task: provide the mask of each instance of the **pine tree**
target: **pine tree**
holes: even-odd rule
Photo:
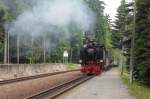
[[[126,6],[125,4],[126,10],[125,9],[126,14],[125,29],[125,31],[123,35],[123,41],[124,53],[125,51],[124,55],[125,55],[127,59],[126,63],[127,67],[128,70],[129,68],[130,61],[130,57],[131,43],[131,38],[133,30],[133,2],[129,2],[131,3],[127,3]]]
[[[135,56],[134,54],[135,58],[135,67],[137,68],[138,72],[139,76],[138,74],[139,81],[140,80],[148,84],[150,84],[150,75],[149,77],[150,73],[150,1],[148,0],[137,0],[136,4],[137,6],[136,23],[136,33],[135,50]]]
[[[103,44],[104,43],[104,39],[105,27],[104,29],[105,25],[106,24],[102,24],[106,22],[105,21],[104,17],[105,19],[104,14],[104,2],[100,0],[85,0],[91,9],[95,12],[96,16],[96,20],[95,27],[93,32],[95,35],[94,34],[97,43]]]
[[[125,0],[122,0],[121,3],[122,4],[118,7],[117,12],[118,12],[116,18],[115,23],[113,27],[114,27],[112,35],[112,38],[114,47],[119,48],[121,49],[121,45],[123,37],[123,35],[125,32],[125,27],[126,23],[125,25],[126,21],[126,6],[125,8],[126,3]]]

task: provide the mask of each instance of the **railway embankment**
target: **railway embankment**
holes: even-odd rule
[[[52,73],[61,71],[65,71],[69,70],[78,69],[80,68],[80,65],[76,64],[65,64],[58,63],[54,64],[8,64],[10,65],[6,64],[8,65],[1,64],[0,67],[0,80],[12,79],[17,78],[29,76],[32,76],[41,74]]]
[[[148,86],[146,86],[136,81],[133,82],[133,84],[129,84],[129,74],[126,72],[124,72],[124,73],[121,77],[123,81],[128,87],[128,89],[129,93],[137,97],[137,99],[150,99],[150,87]]]

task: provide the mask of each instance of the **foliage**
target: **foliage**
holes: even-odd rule
[[[136,23],[136,32],[135,49],[134,48],[135,55],[134,53],[135,59],[135,67],[137,71],[138,69],[138,75],[139,77],[137,78],[147,84],[150,84],[150,64],[149,66],[150,62],[150,9],[149,11],[150,7],[150,1],[148,0],[137,0],[136,4],[137,6]]]
[[[20,63],[42,63],[44,59],[44,54],[43,50],[44,50],[43,46],[44,38],[48,44],[49,45],[46,49],[46,62],[63,62],[63,54],[64,50],[67,50],[69,54],[69,62],[78,63],[80,49],[83,44],[83,32],[86,32],[76,29],[80,26],[75,26],[75,24],[71,23],[68,31],[70,35],[70,38],[64,38],[64,33],[60,33],[63,31],[55,31],[59,34],[59,38],[53,35],[45,34],[46,38],[38,37],[32,41],[32,36],[30,35],[27,36],[23,35],[21,36],[20,45]],[[111,34],[110,29],[109,16],[108,15],[104,16],[104,11],[105,5],[103,1],[97,0],[84,0],[88,5],[91,10],[95,12],[96,16],[96,24],[93,33],[95,36],[97,43],[103,44],[107,48],[112,49],[111,40]],[[33,3],[37,2],[35,1],[37,0],[1,0],[0,3],[0,22],[2,22],[2,26],[0,26],[0,33],[2,33],[0,40],[2,41],[1,45],[4,46],[4,26],[5,22],[9,22],[13,20],[14,19],[16,19],[19,14],[31,8]],[[14,63],[16,63],[17,57],[17,35],[13,36],[15,37],[11,37],[10,42],[10,61]],[[53,42],[54,43],[57,42],[57,45],[53,46]],[[3,51],[0,53],[3,54]],[[3,50],[3,46],[1,49]],[[21,42],[24,41],[26,42]]]
[[[125,29],[126,17],[127,13],[126,12],[125,4],[125,0],[122,0],[121,3],[121,5],[119,6],[117,10],[117,14],[114,26],[112,27],[114,27],[112,35],[112,38],[114,47],[121,49],[121,44],[123,37],[124,32],[125,34]]]
[[[146,84],[150,84],[150,76],[149,78],[150,72],[150,51],[149,52],[150,46],[150,33],[150,13],[149,8],[150,10],[150,1],[148,0],[136,0],[136,7],[137,5],[136,14],[136,33],[134,51],[134,70],[133,75],[134,73],[134,79],[138,80]],[[127,59],[127,64],[129,67],[130,57],[131,40],[132,34],[131,36],[133,29],[133,3],[126,3],[125,0],[122,0],[121,4],[118,9],[118,13],[116,19],[114,27],[113,32],[112,38],[114,47],[119,48],[119,49],[124,51],[123,55],[125,55]]]
[[[76,66],[78,65],[74,64],[68,63],[70,64],[66,64],[67,69],[72,70],[76,69]]]
[[[103,25],[104,29],[103,30],[103,34],[104,44],[105,48],[113,50],[112,49],[112,39],[111,26],[109,25],[111,25],[109,17],[109,15],[106,15],[104,18],[104,24],[103,22],[104,27]]]
[[[85,0],[88,4],[91,9],[96,13],[96,24],[95,22],[96,25],[93,32],[94,32],[96,41],[98,43],[103,44],[104,40],[103,41],[104,37],[103,39],[104,29],[104,24],[102,23],[105,23],[104,20],[105,22],[104,17],[104,2],[100,0]]]
[[[127,18],[130,14],[130,12],[128,12],[129,9],[126,2],[124,1],[126,0],[122,0],[120,5],[117,10],[116,20],[115,20],[113,25],[112,23],[113,28],[111,29],[112,35],[111,34],[112,39],[111,37],[112,41],[111,42],[113,47],[112,52],[114,56],[116,59],[116,61],[117,59],[119,64],[120,62],[121,67],[124,63],[124,60],[127,60],[125,59],[124,58],[123,52],[124,53],[125,51],[127,55],[128,54],[126,48],[127,50],[126,41],[128,37],[127,32],[128,31],[127,28],[128,24],[129,24],[131,23],[127,23],[128,18]],[[129,43],[131,42],[127,43],[127,44],[131,44]]]
[[[124,72],[124,73],[121,77],[124,83],[128,86],[129,92],[133,95],[137,97],[137,99],[149,99],[150,95],[150,87],[146,86],[136,82],[131,85],[130,83],[129,85],[129,76],[127,72]]]

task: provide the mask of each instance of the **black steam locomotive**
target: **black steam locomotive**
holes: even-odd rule
[[[86,42],[80,50],[80,61],[82,68],[81,67],[81,72],[84,74],[97,74],[97,75],[101,73],[103,69],[107,68],[110,64],[110,58],[108,57],[108,53],[104,47],[103,45],[97,44],[92,40],[91,39],[87,39]]]

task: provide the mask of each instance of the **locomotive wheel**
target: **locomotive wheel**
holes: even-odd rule
[[[93,76],[95,74],[87,74],[87,76]]]

